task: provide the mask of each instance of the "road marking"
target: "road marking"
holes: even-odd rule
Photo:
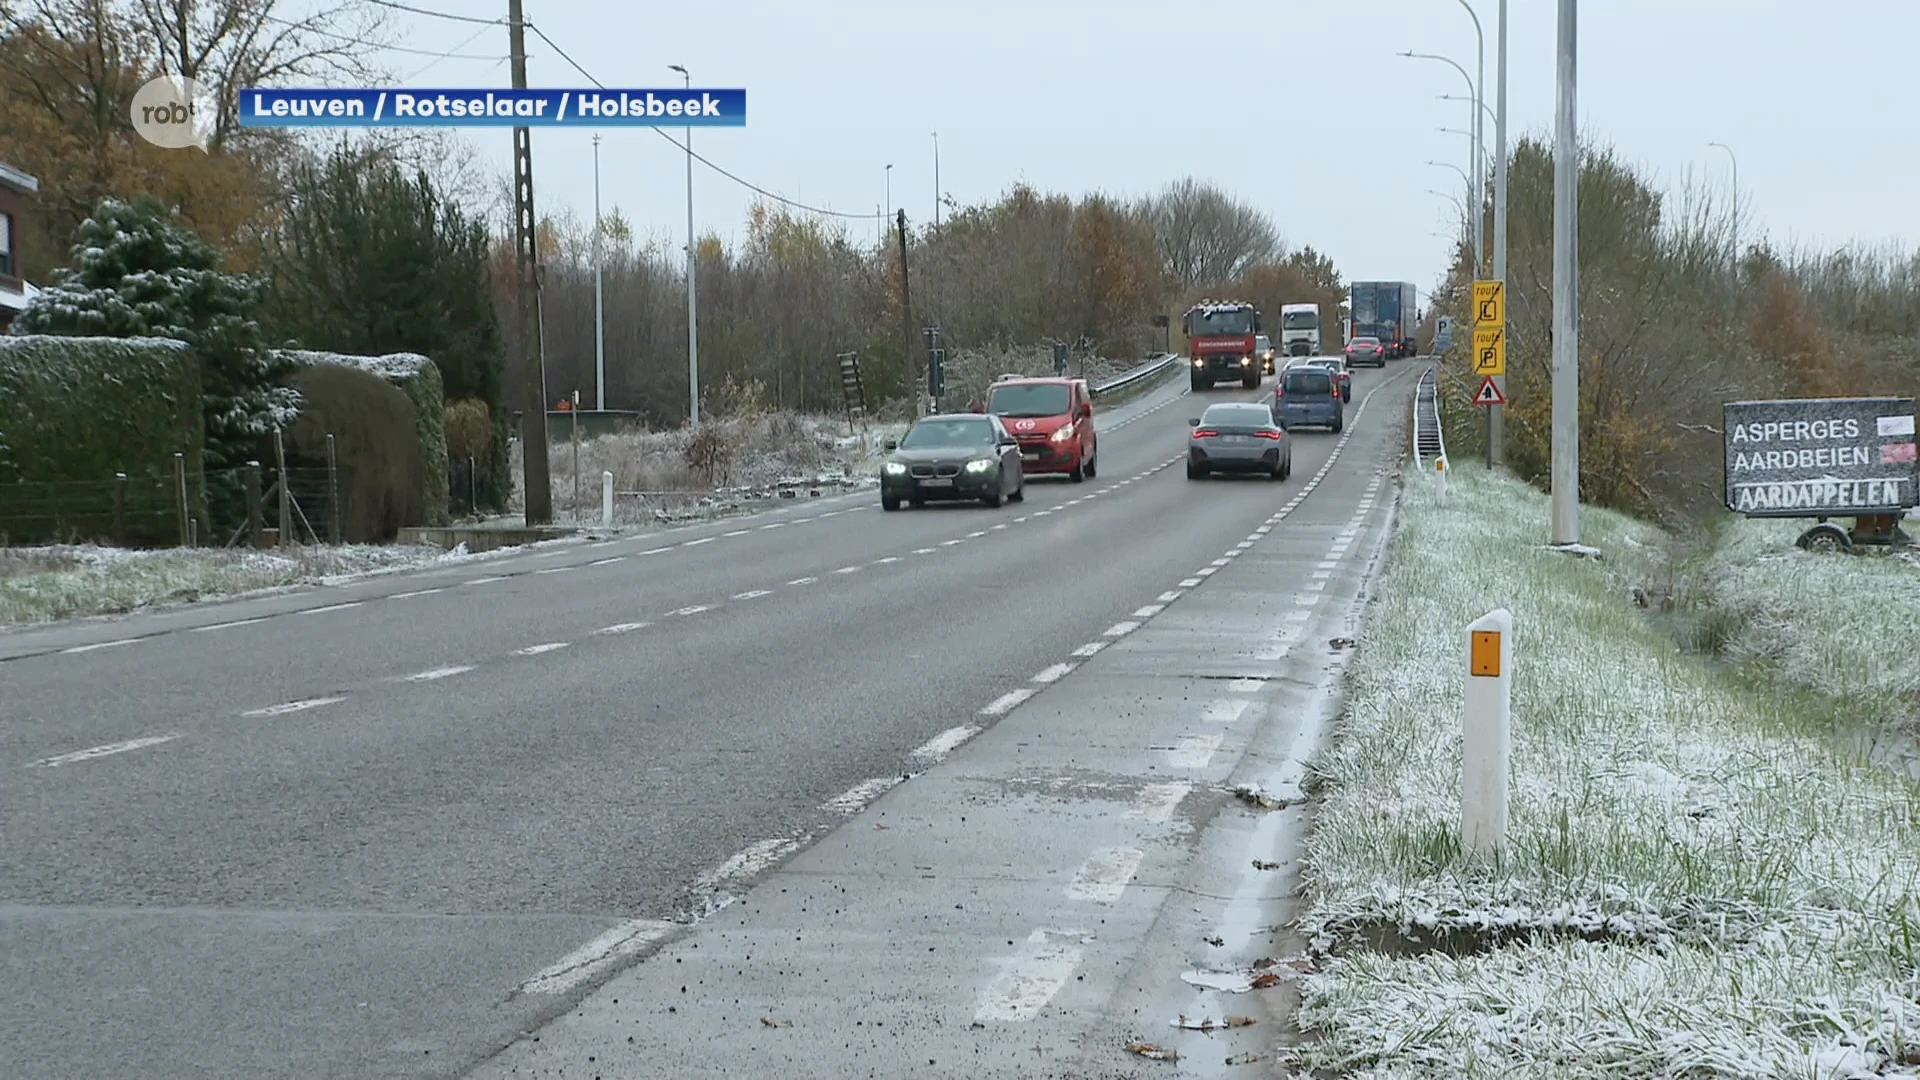
[[[710,891],[727,882],[749,877],[765,869],[800,847],[800,840],[792,838],[775,838],[755,842],[731,857],[718,867],[701,876],[697,882],[699,888]]]
[[[406,599],[435,594],[443,592],[444,588],[437,587],[394,594],[386,598],[390,600]]]
[[[46,758],[32,763],[29,767],[51,768],[159,745],[179,738],[178,733],[169,735],[144,737],[94,747]]]
[[[1195,577],[1209,577],[1218,571],[1218,567],[1208,566],[1195,571]]]
[[[541,569],[534,571],[538,575],[548,575],[569,572],[576,568],[572,566],[562,566]],[[618,561],[616,560],[607,560],[610,561]]]
[[[1224,567],[1230,563],[1232,557],[1230,553],[1229,555],[1212,561],[1209,565],[1215,568],[1220,568]]]
[[[1183,593],[1179,590],[1169,590],[1156,597],[1157,601],[1163,604],[1169,604],[1178,599]]]
[[[1180,588],[1185,589],[1189,589],[1194,588],[1200,585],[1202,579],[1198,577],[1192,577],[1184,579],[1177,583]]]
[[[1031,681],[1044,684],[1052,684],[1073,671],[1078,665],[1067,662],[1062,662],[1051,665],[1032,676]]]
[[[687,616],[696,614],[711,610],[711,605],[691,605],[668,612],[667,616]]]
[[[981,715],[1004,715],[1037,693],[1037,689],[1024,687],[1011,690],[997,698],[979,711]]]
[[[1260,678],[1242,678],[1232,680],[1228,683],[1227,690],[1232,693],[1255,694],[1262,692],[1267,684],[1267,680]]]
[[[592,635],[615,635],[627,633],[648,627],[651,623],[642,621],[615,624],[593,631]]]
[[[1290,621],[1299,622],[1304,622],[1310,619],[1312,615],[1311,610],[1296,610],[1286,614],[1285,618]]]
[[[537,974],[517,988],[523,994],[560,994],[568,991],[673,932],[677,924],[650,920],[632,920],[611,929]]]
[[[724,537],[729,538],[745,535],[751,530],[743,529],[731,531],[724,533]]]
[[[1324,580],[1315,580],[1308,583],[1303,587],[1307,591],[1317,591],[1324,590],[1327,586],[1328,582]]]
[[[859,566],[847,566],[835,570],[834,574],[849,574],[859,572],[862,568]]]
[[[624,561],[628,556],[615,556],[592,562],[588,565],[596,567],[610,565]]]
[[[256,624],[266,621],[264,617],[215,624],[192,628],[190,632],[206,632]]]
[[[802,586],[816,583],[819,579],[816,577],[802,577],[786,582],[790,586]]]
[[[475,669],[473,665],[458,665],[431,669],[404,677],[408,681],[433,681],[469,672]]]
[[[1105,904],[1111,904],[1118,900],[1137,872],[1145,853],[1139,849],[1116,847],[1097,851],[1082,864],[1066,891],[1069,899]]]
[[[332,704],[344,701],[345,697],[333,696],[289,702],[242,712],[241,717],[267,717],[284,715]]]
[[[468,586],[474,586],[487,584],[505,580],[504,577],[495,576],[470,579],[460,584]]]
[[[1250,703],[1244,699],[1221,699],[1207,702],[1203,707],[1200,718],[1202,722],[1218,724],[1231,724],[1240,719]]]
[[[912,554],[917,555],[921,555],[934,553],[936,549],[932,548],[920,548],[913,550]]]
[[[570,643],[562,642],[550,642],[525,647],[514,651],[514,655],[521,656],[534,656],[567,648]]]
[[[1331,570],[1317,570],[1311,573],[1310,578],[1316,580],[1324,580],[1331,578]]]
[[[1013,519],[1013,523],[1023,523],[1029,519],[1029,515],[1023,515]]]
[[[1207,767],[1213,754],[1224,739],[1220,734],[1182,736],[1177,746],[1154,748],[1168,754],[1168,763],[1171,767],[1199,769]]]
[[[1050,938],[1056,935],[1071,940],[1085,935],[1074,933],[1061,934],[1037,928],[1029,936],[1021,953],[1007,960],[996,977],[983,991],[975,1016],[976,1023],[1005,1022],[1019,1023],[1030,1021],[1066,983],[1080,963],[1082,951],[1077,945],[1052,942]]]
[[[967,538],[980,538],[986,536],[987,534],[986,530],[980,530],[967,534]]]
[[[981,730],[977,725],[963,725],[946,730],[913,751],[910,757],[930,763],[938,762]]]
[[[1071,655],[1084,658],[1090,658],[1106,647],[1108,643],[1104,641],[1098,641],[1085,644],[1073,650]]]
[[[1132,613],[1133,617],[1137,619],[1149,619],[1164,610],[1166,605],[1162,603],[1158,603],[1143,606]]]
[[[1004,522],[995,524],[991,528],[996,531],[1004,529],[1008,527],[1008,523]]]
[[[785,522],[775,522],[759,526],[762,531],[785,527],[787,523]]]
[[[735,595],[731,599],[738,600],[747,600],[759,598],[771,594],[771,590],[760,589],[746,591]]]
[[[1144,787],[1136,797],[1129,811],[1129,815],[1157,822],[1163,822],[1169,820],[1179,804],[1191,790],[1191,784],[1174,782],[1150,784]]]
[[[709,536],[683,542],[678,546],[683,547],[691,547],[711,542],[717,538]]]
[[[131,644],[140,639],[134,638],[128,638],[77,646],[61,650],[61,654],[78,654]]]
[[[1102,633],[1105,637],[1120,637],[1132,632],[1139,627],[1140,622],[1131,620],[1127,620],[1115,624]]]
[[[845,511],[836,510],[822,513],[818,516],[822,519],[831,518]]]
[[[949,547],[962,543],[964,538],[956,538],[940,542],[942,547]]]
[[[1317,568],[1323,570],[1330,570],[1338,567],[1338,562],[1334,560],[1326,560],[1316,564]]]
[[[896,775],[872,778],[855,785],[839,795],[821,805],[820,809],[850,816],[858,813],[879,796],[902,782],[902,777]]]

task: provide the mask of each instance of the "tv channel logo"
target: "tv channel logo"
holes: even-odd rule
[[[183,148],[196,147],[207,153],[217,123],[219,102],[211,87],[194,79],[178,76],[162,76],[146,83],[133,96],[130,111],[132,124],[137,134],[151,143],[166,148]]]

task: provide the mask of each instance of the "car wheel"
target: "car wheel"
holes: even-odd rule
[[[1097,458],[1097,450],[1094,455],[1088,458],[1085,467],[1085,476],[1090,479],[1096,478]]]
[[[1024,502],[1024,477],[1022,477],[1013,493],[1008,496],[1008,500],[1012,502]]]
[[[1344,421],[1342,416],[1335,420],[1330,429],[1332,433],[1338,434],[1342,432],[1344,427]]]
[[[883,496],[881,502],[883,510],[890,512],[899,510],[901,505],[900,500],[895,496]]]
[[[1241,384],[1244,389],[1255,389],[1259,387],[1261,380],[1261,376],[1256,372],[1248,375],[1242,378]]]
[[[1083,461],[1076,461],[1074,468],[1067,474],[1071,482],[1078,483],[1084,482],[1089,473],[1085,470],[1085,465]]]
[[[1206,470],[1189,461],[1186,468],[1186,473],[1189,480],[1197,480],[1205,478],[1207,474]]]
[[[1282,480],[1290,479],[1291,473],[1291,452],[1289,450],[1284,461],[1281,477]]]
[[[997,490],[987,495],[982,496],[981,500],[984,505],[989,508],[998,508],[1003,504],[1004,496],[1001,491]]]
[[[1284,464],[1275,467],[1269,474],[1269,480],[1276,482],[1283,481],[1286,477],[1285,468]]]

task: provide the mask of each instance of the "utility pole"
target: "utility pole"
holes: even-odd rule
[[[1559,0],[1557,36],[1557,98],[1554,163],[1555,183],[1553,222],[1552,316],[1551,525],[1553,545],[1576,544],[1579,540],[1578,318],[1577,303],[1577,180],[1579,171],[1576,110],[1577,0]]]
[[[700,423],[697,330],[697,272],[698,252],[694,213],[693,158],[691,147],[691,125],[685,127],[688,238],[686,252],[688,319],[688,368],[690,415],[690,425],[697,428]],[[690,72],[683,65],[668,65],[683,75],[686,86],[690,89]]]
[[[1507,274],[1507,56],[1507,0],[1499,0],[1498,6],[1495,141],[1495,164],[1493,279],[1505,282]],[[1489,406],[1489,456],[1496,466],[1504,464],[1504,418],[1502,405]],[[1506,379],[1503,373],[1493,381],[1504,399],[1506,391]]]
[[[526,525],[544,525],[552,522],[551,482],[544,377],[544,354],[537,328],[537,232],[533,201],[530,128],[513,128],[517,303],[516,320],[522,355],[522,399],[524,407],[522,423],[524,514]],[[522,0],[508,0],[509,13],[511,80],[514,89],[527,89],[527,77]]]
[[[915,397],[915,416],[923,415],[925,396],[922,390],[921,366],[918,359],[908,280],[908,270],[907,221],[904,208],[897,211],[897,234],[901,273],[901,301],[904,342],[911,381]]]
[[[601,137],[597,132],[592,138],[594,163],[594,204],[595,218],[593,236],[595,283],[596,410],[604,412],[606,408],[605,390],[606,376],[604,344],[604,311],[602,277],[602,237],[599,168],[599,149]]]
[[[933,210],[934,236],[938,237],[940,227],[941,201],[940,168],[938,134],[935,130],[932,134],[934,151],[934,193],[935,197]],[[944,280],[945,274],[938,259],[934,259],[934,307],[935,323],[939,324],[943,311]]]
[[[1738,174],[1737,157],[1731,147],[1719,142],[1709,142],[1709,147],[1717,147],[1727,152],[1730,158],[1732,173],[1731,241],[1732,249],[1732,265],[1737,279],[1739,260],[1738,238],[1739,234]]]

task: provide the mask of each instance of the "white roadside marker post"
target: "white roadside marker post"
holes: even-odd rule
[[[613,522],[614,484],[614,474],[610,471],[603,471],[602,484],[602,502],[601,513],[602,525],[610,527]]]
[[[1496,853],[1505,847],[1508,819],[1511,740],[1512,615],[1502,607],[1482,617],[1468,626],[1468,670],[1464,696],[1462,752],[1462,797],[1461,842],[1464,849],[1477,854]]]
[[[1439,498],[1444,504],[1447,494],[1447,459],[1443,456],[1435,458],[1435,473]]]

